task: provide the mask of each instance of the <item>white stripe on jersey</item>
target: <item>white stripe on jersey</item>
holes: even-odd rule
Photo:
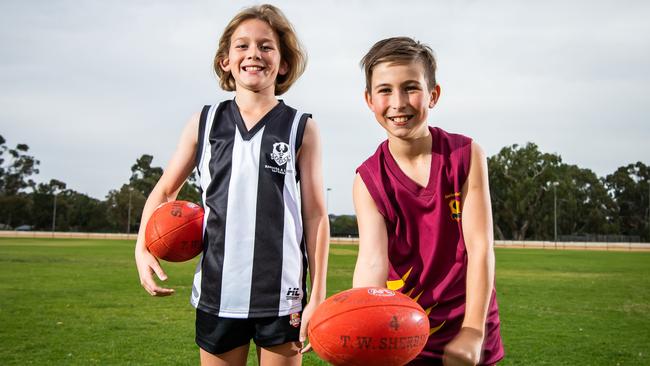
[[[238,129],[236,127],[232,155],[232,171],[228,189],[228,213],[226,217],[224,253],[232,253],[224,256],[220,308],[219,316],[233,318],[247,318],[250,305],[250,300],[254,250],[255,244],[255,220],[257,209],[259,166],[259,160],[262,138],[265,128],[263,127],[248,141],[244,141]]]

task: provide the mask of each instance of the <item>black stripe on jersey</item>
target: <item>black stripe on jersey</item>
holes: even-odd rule
[[[304,309],[307,304],[307,300],[308,296],[307,291],[307,283],[308,267],[310,271],[314,269],[309,268],[306,245],[306,241],[304,231],[303,229],[303,235],[301,239],[300,245],[302,256],[302,292],[303,296],[302,301],[302,309]]]
[[[199,165],[203,150],[204,136],[206,125],[207,116],[209,112],[211,105],[205,105],[202,110],[200,116],[198,136],[196,151],[195,158],[195,163],[197,171],[200,176],[200,167]]]
[[[225,243],[225,230],[218,229],[225,227],[228,198],[228,191],[231,174],[232,157],[235,129],[233,123],[229,123],[228,118],[220,116],[227,112],[225,108],[228,103],[224,102],[217,107],[209,134],[209,141],[211,152],[209,171],[202,174],[210,174],[211,181],[207,189],[205,203],[210,209],[206,225],[204,241],[204,255],[203,260],[206,264],[202,265],[201,297],[197,308],[212,313],[218,313],[220,305]],[[205,303],[210,304],[210,308],[205,308]]]
[[[287,121],[292,121],[297,111],[291,108],[282,108],[279,113],[275,113],[276,118],[267,120],[261,145],[255,237],[250,307],[251,311],[270,309],[278,309],[282,282],[284,219],[284,200],[283,195],[285,175],[270,167],[285,169],[289,162],[280,167],[271,157],[274,143],[283,142],[289,145],[291,132],[291,127],[286,126]]]
[[[244,141],[248,141],[263,127],[270,121],[271,121],[277,117],[279,113],[280,113],[286,109],[284,103],[280,100],[278,104],[277,104],[258,121],[249,132],[238,107],[235,101],[231,102],[232,107],[228,109],[230,109],[231,117],[237,126]]]
[[[312,115],[305,113],[300,118],[298,126],[296,133],[296,141],[295,145],[296,155],[298,155],[298,152],[302,144],[305,129],[308,118],[312,118]],[[300,181],[300,171],[298,163],[296,161],[296,181]]]

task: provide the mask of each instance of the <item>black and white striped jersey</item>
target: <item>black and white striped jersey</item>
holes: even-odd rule
[[[300,311],[305,302],[307,260],[302,225],[299,183],[296,155],[301,143],[308,114],[299,113],[281,101],[249,131],[246,127],[236,103],[232,100],[203,108],[200,120],[196,161],[205,213],[204,218],[204,251],[195,271],[191,302],[198,309],[223,317],[244,318],[283,316]]]

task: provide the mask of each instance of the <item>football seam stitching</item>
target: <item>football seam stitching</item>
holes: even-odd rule
[[[376,305],[369,305],[352,309],[347,309],[350,310],[360,310],[370,308],[378,307],[395,306],[402,306],[413,309],[420,310],[424,313],[428,319],[428,315],[421,307],[408,304],[405,306],[401,304],[378,304]],[[335,314],[323,319],[316,325],[313,327],[316,327],[328,320],[339,315],[340,314]]]

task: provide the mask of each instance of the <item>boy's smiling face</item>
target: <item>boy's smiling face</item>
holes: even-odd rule
[[[371,90],[365,92],[366,101],[378,121],[390,136],[406,139],[418,138],[427,135],[427,124],[428,110],[434,106],[440,94],[440,89],[437,84],[433,90],[429,90],[423,65],[418,61],[397,64],[385,62],[377,64],[372,70]]]
[[[237,88],[244,88],[256,92],[274,88],[277,75],[284,75],[287,71],[286,64],[281,61],[278,37],[268,23],[258,19],[250,19],[241,23],[232,34],[228,57],[221,61],[221,66],[223,70],[231,72]]]

